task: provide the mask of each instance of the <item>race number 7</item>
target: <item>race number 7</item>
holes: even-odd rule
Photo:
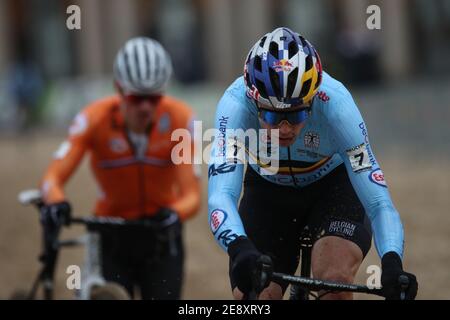
[[[358,161],[358,166],[362,166],[364,158],[364,154],[362,151],[361,153],[354,155],[354,159]],[[360,158],[359,159],[359,160],[356,159]]]
[[[365,144],[361,144],[348,150],[347,151],[348,158],[350,162],[353,171],[356,172],[360,172],[371,168],[372,165],[369,158],[368,153],[367,147]]]

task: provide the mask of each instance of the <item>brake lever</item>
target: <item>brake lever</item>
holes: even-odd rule
[[[400,296],[400,300],[405,300],[406,298],[406,290],[408,289],[409,285],[409,278],[405,275],[400,275],[399,280],[401,291]]]
[[[266,255],[262,255],[257,259],[256,264],[256,270],[255,270],[253,282],[255,290],[258,295],[269,285],[273,272],[273,265],[272,261],[270,257]]]

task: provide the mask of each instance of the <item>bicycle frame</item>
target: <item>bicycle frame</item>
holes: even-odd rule
[[[80,299],[89,299],[91,295],[91,291],[94,286],[101,286],[107,284],[101,273],[102,268],[100,259],[101,253],[101,242],[100,235],[96,228],[103,227],[112,227],[135,226],[142,228],[147,228],[158,231],[169,227],[179,220],[174,216],[170,216],[164,220],[158,222],[147,220],[143,220],[129,221],[122,218],[108,217],[75,217],[71,219],[71,224],[82,224],[87,227],[87,234],[74,239],[70,239],[59,241],[59,235],[62,226],[45,223],[45,219],[41,210],[44,205],[40,191],[36,190],[27,190],[19,193],[19,202],[25,205],[33,205],[39,210],[41,223],[42,227],[43,251],[39,258],[43,266],[34,282],[32,287],[26,298],[30,300],[35,299],[37,291],[40,285],[43,285],[44,291],[44,299],[49,300],[53,299],[54,279],[54,274],[60,247],[69,247],[83,245],[86,249],[85,253],[84,266],[81,276],[81,287],[77,292],[76,296]],[[175,255],[176,246],[174,244],[175,239],[173,232],[169,232],[170,242],[170,252]]]
[[[300,238],[300,276],[290,275],[281,273],[273,272],[269,263],[270,258],[266,257],[261,259],[258,264],[253,282],[254,290],[246,297],[250,300],[256,300],[259,294],[264,287],[264,283],[268,284],[271,280],[275,280],[286,283],[291,285],[289,300],[309,300],[310,296],[319,299],[326,294],[334,292],[349,292],[370,294],[385,297],[381,288],[371,288],[367,286],[341,283],[330,281],[325,281],[311,278],[311,258],[313,243],[312,235],[308,227],[305,227]],[[326,291],[321,294],[313,294],[312,291]]]
[[[312,240],[312,236],[308,227],[305,227],[300,238],[300,276],[308,279],[311,275],[311,259],[313,242]],[[297,284],[291,284],[289,300],[309,300],[310,290]]]
[[[94,286],[104,285],[106,282],[101,274],[100,251],[100,242],[99,235],[95,232],[88,232],[87,234],[73,239],[69,239],[59,242],[54,242],[55,246],[52,248],[44,248],[44,252],[39,259],[43,264],[42,268],[34,282],[32,287],[27,296],[27,300],[35,300],[40,284],[43,286],[43,294],[45,300],[52,300],[54,292],[54,274],[58,256],[61,247],[85,246],[86,250],[85,252],[84,265],[81,275],[81,288],[75,292],[78,299],[85,300],[89,299],[91,291]]]

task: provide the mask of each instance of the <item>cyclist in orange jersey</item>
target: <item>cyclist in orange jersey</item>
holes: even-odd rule
[[[172,132],[177,129],[190,129],[194,118],[192,110],[185,103],[164,94],[172,69],[169,55],[157,41],[141,37],[129,40],[119,52],[114,65],[115,86],[118,94],[94,102],[83,109],[75,118],[67,139],[54,154],[54,158],[42,180],[41,187],[46,205],[44,210],[62,223],[70,223],[70,207],[62,187],[76,169],[86,152],[90,153],[90,166],[98,186],[98,194],[94,212],[97,216],[120,217],[133,220],[144,219],[155,222],[162,227],[157,230],[125,228],[101,231],[101,254],[102,272],[105,280],[117,282],[125,287],[132,297],[134,286],[139,286],[142,299],[179,299],[182,285],[184,257],[182,231],[182,222],[196,214],[200,204],[200,184],[193,163],[175,164],[171,156],[173,147],[180,142],[171,140]],[[193,155],[193,140],[190,148]]]

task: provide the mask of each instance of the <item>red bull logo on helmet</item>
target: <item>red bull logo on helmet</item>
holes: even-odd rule
[[[284,71],[287,72],[291,71],[293,64],[291,63],[286,59],[280,59],[282,60],[278,60],[273,63],[273,67],[276,72]]]

